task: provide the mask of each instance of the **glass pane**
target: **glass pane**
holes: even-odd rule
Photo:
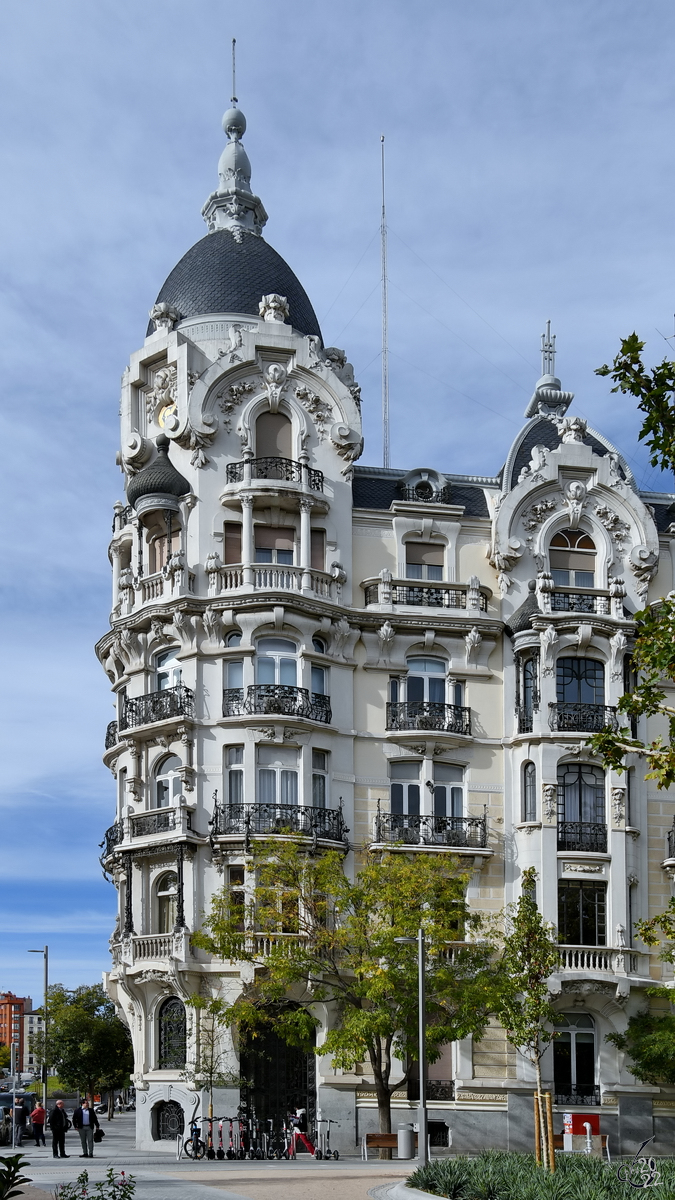
[[[571,1036],[569,1032],[563,1032],[553,1041],[554,1073],[554,1092],[563,1094],[572,1092],[572,1055]]]
[[[419,784],[408,784],[408,813],[412,815],[418,815],[420,811],[420,788]]]
[[[230,804],[238,804],[243,802],[243,771],[237,770],[230,770],[228,782],[228,799]]]
[[[258,650],[262,653],[290,653],[295,654],[297,649],[296,644],[289,639],[283,638],[266,637],[258,640]]]
[[[589,571],[575,570],[574,577],[575,586],[583,588],[594,588],[594,573]]]
[[[402,763],[390,763],[390,775],[392,779],[415,780],[419,779],[420,764],[415,762],[406,762]]]
[[[278,549],[276,552],[276,560],[279,565],[293,565],[293,550]]]
[[[424,678],[417,676],[408,676],[407,683],[407,700],[410,702],[423,702],[425,698],[424,693]]]
[[[324,808],[326,799],[326,779],[324,775],[314,774],[312,777],[312,803],[314,807]]]
[[[311,690],[314,694],[323,695],[325,694],[325,672],[324,668],[312,665],[311,670]]]
[[[281,804],[297,804],[298,800],[298,777],[295,771],[281,770]]]
[[[439,763],[435,763],[433,767],[433,772],[434,780],[459,783],[463,782],[463,768],[451,764]]]
[[[232,747],[229,747],[227,751],[227,762],[229,766],[239,765],[243,763],[243,746],[236,746]]]
[[[436,785],[434,789],[434,813],[436,816],[443,817],[447,815],[447,790],[445,786],[441,785]]]
[[[173,778],[171,782],[172,786],[172,795],[174,798],[181,794],[182,788],[182,779],[178,775]]]
[[[426,569],[427,573],[427,580],[442,580],[443,576],[443,570],[442,566],[428,565]]]
[[[440,674],[445,675],[445,664],[442,660],[434,658],[420,658],[417,657],[408,659],[408,666],[410,670],[426,674]]]
[[[283,746],[273,746],[259,745],[257,749],[257,761],[262,766],[270,766],[274,765],[282,767],[293,768],[297,768],[298,756],[298,751],[294,748]]]
[[[429,679],[428,683],[429,687],[429,699],[431,702],[444,704],[445,700],[445,679],[434,677]]]
[[[595,1083],[595,1041],[593,1033],[577,1033],[575,1037],[575,1052],[576,1084],[577,1090],[582,1089],[591,1089]]]
[[[297,664],[295,659],[290,659],[282,658],[280,661],[280,683],[289,686],[295,686],[297,682]]]
[[[233,688],[241,688],[243,685],[243,661],[235,661],[227,663],[227,686]]]
[[[276,802],[276,771],[268,769],[260,769],[258,773],[259,785],[259,802],[264,804]]]
[[[168,781],[158,780],[157,785],[157,807],[163,807],[168,805],[169,801],[169,786]]]
[[[451,817],[463,817],[463,790],[459,787],[451,787]]]
[[[266,684],[275,684],[275,661],[273,658],[259,657],[257,664],[257,678],[259,683]]]
[[[399,682],[398,678],[391,678],[389,682],[389,698],[392,703],[398,703],[399,699]]]
[[[406,563],[406,577],[410,579],[422,579],[422,565],[420,564]]]
[[[395,814],[402,814],[404,810],[403,805],[403,785],[399,783],[392,783],[391,788],[391,812]]]
[[[225,522],[224,547],[224,560],[225,564],[237,564],[241,562],[241,536],[242,528],[241,524]]]
[[[555,586],[569,586],[570,578],[570,574],[568,570],[552,569],[551,573]]]
[[[272,563],[273,559],[273,551],[270,549],[256,547],[255,552],[255,561],[258,563]]]

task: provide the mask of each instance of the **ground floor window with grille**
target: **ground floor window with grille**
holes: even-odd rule
[[[596,1065],[595,1032],[593,1019],[586,1013],[558,1014],[556,1021],[556,1036],[553,1042],[555,1103],[576,1105],[600,1103],[599,1089],[596,1085]]]
[[[186,1046],[187,1038],[185,1006],[177,997],[170,997],[160,1006],[158,1017],[158,1068],[163,1069],[184,1069],[186,1060]]]
[[[582,881],[560,881],[558,885],[558,939],[561,944],[573,946],[604,946],[606,942],[606,884]]]

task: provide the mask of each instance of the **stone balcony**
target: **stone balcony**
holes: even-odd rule
[[[248,458],[238,462],[228,464],[226,468],[226,484],[244,484],[247,488],[259,481],[290,484],[302,488],[304,484],[310,491],[323,492],[324,478],[322,471],[309,467],[307,463],[280,457],[261,457],[259,458]]]
[[[248,843],[252,838],[280,837],[289,838],[308,838],[315,842],[324,842],[344,845],[349,831],[345,824],[342,809],[323,808],[293,804],[261,803],[236,803],[216,806],[211,823],[211,840],[220,842],[229,841]]]
[[[208,593],[209,599],[234,593],[284,592],[315,597],[333,602],[339,601],[343,579],[339,573],[331,573],[314,569],[270,564],[222,564],[217,555],[211,554],[205,564],[208,580]]]
[[[467,615],[472,617],[487,612],[488,600],[491,594],[490,589],[482,587],[478,579],[471,579],[468,584],[418,581],[409,579],[393,578],[386,569],[377,577],[368,578],[362,582],[366,608],[377,607],[391,612],[392,608],[405,607],[458,610],[466,610]]]

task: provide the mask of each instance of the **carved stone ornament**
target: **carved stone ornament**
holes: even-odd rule
[[[537,483],[542,482],[544,477],[541,473],[547,462],[547,448],[542,445],[537,445],[532,448],[530,463],[522,468],[519,474],[517,482],[521,483],[526,480],[531,483]]]
[[[331,441],[339,456],[349,463],[359,458],[363,450],[364,441],[362,436],[344,423],[337,423],[332,426],[330,433]]]
[[[121,455],[124,467],[128,475],[133,475],[143,466],[150,456],[154,444],[148,439],[142,436],[138,431],[133,431],[126,439],[123,445]]]
[[[613,787],[611,790],[611,801],[615,825],[620,825],[624,823],[625,809],[625,789],[621,787]]]
[[[169,408],[175,407],[177,400],[177,369],[175,365],[167,365],[160,368],[154,375],[151,388],[146,394],[146,409],[149,420],[153,418],[158,410],[164,411]]]
[[[557,784],[548,783],[542,785],[542,794],[543,810],[546,821],[550,823],[554,822],[556,818],[557,808]]]
[[[345,617],[341,617],[338,621],[333,623],[332,628],[331,652],[337,657],[344,657],[344,651],[347,640],[351,631],[351,627]]]
[[[287,384],[287,373],[286,369],[282,364],[276,363],[272,363],[266,369],[264,375],[264,382],[267,393],[271,412],[277,412],[279,403],[283,392]]]
[[[615,681],[621,680],[623,676],[623,661],[628,642],[625,634],[622,630],[618,630],[609,640],[611,651],[611,678]]]
[[[571,862],[567,862],[563,864],[562,869],[564,873],[599,874],[604,874],[604,868],[602,864],[594,864]]]
[[[558,641],[558,635],[554,625],[550,623],[540,634],[540,640],[542,660],[542,669],[543,675],[549,677],[554,674],[555,664],[555,647]]]
[[[168,332],[173,329],[174,325],[180,320],[181,316],[180,312],[173,306],[166,302],[155,303],[149,312],[149,315],[155,326],[155,330],[164,330]]]
[[[578,443],[583,442],[587,432],[587,422],[578,416],[570,417],[566,417],[561,420],[555,420],[556,426],[561,437],[561,441],[566,444],[577,442]]]
[[[218,356],[221,358],[226,358],[229,364],[242,361],[242,356],[237,352],[243,348],[243,335],[244,331],[249,332],[255,330],[255,326],[238,323],[233,323],[228,326],[227,335],[227,345],[218,349]]]
[[[557,504],[555,499],[546,499],[533,505],[524,515],[522,519],[525,530],[532,530],[536,528],[546,519],[547,515],[556,509]]]
[[[263,296],[259,305],[259,312],[265,322],[286,324],[289,316],[289,309],[287,298],[275,293]]]
[[[482,636],[476,627],[473,627],[465,637],[466,662],[467,666],[476,660],[479,650],[483,640]]]
[[[623,522],[614,511],[602,503],[595,505],[595,512],[601,523],[610,534],[618,547],[621,550],[630,533],[630,527],[627,523]]]
[[[634,575],[636,580],[638,594],[642,600],[646,599],[650,581],[656,573],[658,562],[658,554],[644,545],[637,545],[630,551],[629,560],[630,568]]]
[[[251,394],[254,390],[254,385],[249,382],[243,382],[230,385],[224,395],[220,395],[220,408],[224,415],[223,425],[227,433],[231,431],[231,420],[233,412],[241,403],[246,396]]]
[[[326,434],[326,426],[332,417],[332,406],[303,384],[295,388],[295,396],[312,418],[316,428],[319,441],[324,441]]]
[[[209,606],[203,613],[201,618],[203,627],[206,635],[208,639],[212,644],[217,645],[221,643],[223,635],[223,624],[221,616],[213,607]],[[208,568],[208,559],[207,561],[207,570]]]
[[[395,636],[395,631],[389,620],[386,620],[381,627],[377,630],[377,634],[380,645],[380,656],[383,658],[388,658],[392,648]]]
[[[578,529],[581,516],[586,503],[587,493],[586,485],[582,482],[577,480],[566,484],[563,494],[568,513],[569,523],[571,529]]]
[[[498,584],[502,598],[506,596],[512,581],[508,577],[514,566],[523,553],[523,546],[519,539],[511,538],[505,547],[495,546],[489,556],[490,563],[498,572]]]

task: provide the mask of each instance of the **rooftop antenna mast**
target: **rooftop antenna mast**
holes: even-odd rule
[[[381,264],[382,286],[382,414],[383,436],[383,467],[390,468],[389,407],[388,346],[388,291],[387,268],[387,233],[385,199],[385,137],[381,134],[381,177],[382,199],[381,224]]]
[[[556,340],[556,336],[551,334],[551,321],[547,320],[546,331],[541,337],[542,369],[542,375],[548,375],[555,376],[555,363],[556,351],[555,346]]]
[[[232,92],[231,103],[236,104],[238,101],[236,93],[236,38],[232,38]]]

